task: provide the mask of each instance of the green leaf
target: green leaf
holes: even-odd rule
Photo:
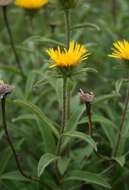
[[[10,147],[5,148],[2,152],[1,150],[0,163],[0,174],[2,174],[7,166],[8,163],[12,155],[12,151],[11,151]]]
[[[100,125],[102,128],[110,143],[112,148],[114,147],[115,139],[115,129],[117,129],[117,127],[114,122],[113,122],[109,119],[108,119],[105,117],[101,115],[95,114],[93,114],[92,117],[92,122],[94,123],[98,123],[102,124]],[[80,120],[79,124],[83,124],[88,122],[88,118],[83,118],[85,119]]]
[[[66,172],[71,160],[68,156],[64,157],[61,157],[58,162],[58,168],[60,172],[62,175]]]
[[[93,114],[92,117],[92,121],[94,122],[98,122],[99,123],[108,125],[114,129],[117,129],[117,127],[114,122],[107,118],[101,115],[97,114]],[[79,121],[79,124],[83,124],[87,122],[88,122],[88,118],[87,117],[82,119]]]
[[[19,105],[28,109],[37,116],[37,122],[39,129],[40,132],[43,139],[45,151],[46,152],[54,153],[55,151],[56,146],[55,141],[54,134],[58,139],[58,134],[59,136],[57,129],[53,125],[52,121],[47,118],[47,117],[40,109],[40,108],[33,104],[22,100],[14,100],[13,102],[18,105]]]
[[[23,181],[30,181],[28,179],[22,176],[19,172],[20,171],[13,171],[11,172],[10,172],[0,175],[0,180],[10,180]]]
[[[70,131],[72,132],[64,133],[63,136],[68,136],[72,138],[77,138],[84,141],[88,143],[97,151],[97,149],[96,142],[89,136],[81,132],[77,131]]]
[[[44,77],[43,78],[35,83],[33,87],[36,88],[40,86],[44,85],[48,83],[47,79]]]
[[[127,79],[122,78],[122,79],[117,80],[115,84],[116,92],[117,93],[119,93],[124,82],[128,82],[129,80]]]
[[[13,155],[12,151],[11,151],[10,147],[6,147],[8,148],[4,148],[3,152],[1,149],[0,160],[0,174],[1,174],[6,170],[7,166],[8,165],[10,160]],[[17,143],[16,147],[15,145],[16,149],[18,148],[23,144],[24,140],[25,139],[22,139],[18,142],[20,143]]]
[[[38,176],[40,177],[43,173],[46,167],[53,162],[58,159],[59,159],[59,157],[55,155],[48,153],[44,154],[40,159],[38,165]]]
[[[89,23],[84,23],[82,24],[78,24],[72,27],[71,26],[71,30],[80,29],[80,28],[84,28],[88,27],[96,29],[98,31],[100,31],[100,27],[95,24]]]
[[[21,75],[21,72],[17,71],[19,70],[17,69],[16,68],[12,66],[8,66],[6,65],[0,64],[0,70],[4,70],[4,71],[13,73],[14,74]]]
[[[40,109],[39,107],[29,102],[27,102],[23,100],[14,100],[13,103],[14,103],[21,106],[26,108],[33,112],[43,123],[45,125],[50,128],[53,133],[58,137],[59,133],[58,135],[58,130],[54,127],[50,119],[48,118],[47,117]]]
[[[21,115],[17,117],[12,119],[12,122],[15,122],[13,123],[23,120],[21,121],[26,120],[36,120],[36,116],[35,118],[33,114],[24,114],[22,115]]]
[[[89,172],[87,172],[79,170],[75,170],[71,172],[69,172],[69,176],[64,178],[63,181],[77,180],[87,182],[85,183],[100,185],[102,187],[104,187],[110,189],[111,187],[109,183],[107,182],[107,178],[105,178],[105,177],[98,174],[93,173]]]
[[[28,98],[32,92],[33,88],[33,86],[35,79],[35,73],[34,72],[30,72],[27,77],[26,87],[25,88],[25,92],[26,98]]]
[[[75,75],[79,75],[83,73],[92,72],[96,73],[99,72],[95,69],[91,68],[84,68],[76,72],[72,72],[74,73],[71,75],[77,76]]]
[[[110,99],[119,98],[120,96],[120,94],[108,94],[110,95],[106,95],[100,96],[99,98],[95,98],[97,99],[93,102],[93,104],[97,104],[105,101]]]
[[[28,43],[30,41],[37,42],[41,42],[45,44],[48,43],[48,44],[52,44],[57,45],[64,46],[64,44],[56,40],[51,39],[49,38],[43,37],[36,35],[34,36],[32,36],[26,39],[23,43],[24,45],[24,43]]]
[[[51,153],[55,153],[56,146],[55,142],[55,138],[54,140],[53,136],[51,132],[51,129],[46,126],[44,126],[41,124],[43,123],[37,120],[37,127],[38,127],[42,138],[44,151],[47,152]]]
[[[4,131],[0,131],[0,141],[1,139],[4,135]]]
[[[80,117],[81,117],[85,110],[85,107],[81,105],[80,106],[80,101],[78,97],[79,96],[76,96],[72,98],[71,101],[71,106],[72,104],[71,108],[71,112],[70,117],[67,123],[65,130],[65,132],[67,132],[76,130],[76,128],[77,128]],[[65,147],[68,143],[70,140],[69,136],[68,138],[67,136],[64,140],[63,146],[65,149]]]
[[[72,111],[71,116],[68,121],[67,123],[66,130],[67,132],[73,130],[71,131],[76,130],[76,128],[80,118],[84,112],[85,111],[85,107],[80,105],[76,102],[75,103],[72,108]],[[79,101],[79,98],[78,99]]]
[[[118,157],[114,157],[113,160],[115,160],[122,168],[124,166],[126,161],[125,156],[122,156]]]

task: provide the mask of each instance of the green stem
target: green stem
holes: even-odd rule
[[[14,54],[17,66],[19,69],[23,77],[25,77],[21,66],[19,57],[16,50],[14,42],[12,33],[9,23],[7,13],[7,6],[4,6],[2,7],[3,11],[3,16],[6,28],[7,28],[8,35],[10,40],[10,44],[12,48],[12,50]]]
[[[69,49],[70,45],[71,33],[70,24],[71,26],[70,22],[71,24],[70,17],[70,10],[68,9],[66,10],[65,11],[65,26],[66,30],[65,28],[66,32],[66,41],[67,49]],[[67,98],[67,117],[69,120],[70,110],[70,97],[71,93],[70,95],[70,90],[68,86],[67,93],[68,97]]]
[[[67,119],[67,77],[64,76],[63,79],[63,99],[62,114],[62,119],[59,134],[60,132],[59,137],[59,139],[57,144],[56,155],[60,156],[61,154],[61,149],[63,137],[64,130],[66,125]],[[56,161],[55,164],[55,169],[56,173],[55,171],[57,181],[59,185],[60,185],[62,190],[64,189],[62,184],[60,182],[61,177],[59,172],[58,169],[58,161]]]
[[[62,140],[64,131],[66,125],[67,119],[67,77],[64,76],[63,81],[63,101],[62,116],[62,120],[61,124],[60,133],[59,141],[58,141],[56,154],[59,155],[60,155],[61,151]]]
[[[2,115],[3,125],[4,130],[6,138],[10,147],[16,162],[17,168],[21,174],[22,176],[31,181],[34,181],[39,183],[45,187],[49,190],[53,190],[52,189],[49,185],[44,182],[40,181],[40,179],[39,178],[35,176],[31,176],[25,173],[22,169],[19,159],[14,146],[9,135],[9,134],[6,121],[6,114],[5,107],[6,99],[4,96],[1,100]]]
[[[67,76],[63,76],[63,101],[62,112],[62,116],[61,125],[59,133],[60,133],[59,138],[57,145],[56,153],[58,156],[61,155],[61,148],[63,137],[64,130],[66,125],[67,120],[69,116],[70,108],[70,92],[68,91],[67,84],[68,80],[67,82]],[[66,33],[67,49],[69,49],[70,41],[70,19],[69,10],[65,10],[65,21]],[[56,173],[56,177],[58,181],[59,185],[60,183],[60,179],[61,177],[58,171],[58,161],[56,161],[55,164]],[[63,187],[61,184],[62,188],[63,190]]]
[[[34,10],[25,10],[25,12],[28,18],[28,23],[30,27],[29,26],[29,31],[30,35],[32,35],[34,31],[34,29],[33,20],[36,13],[36,10],[32,11]]]
[[[126,99],[125,100],[124,109],[122,115],[119,129],[117,138],[116,142],[116,146],[114,152],[114,156],[117,156],[118,148],[119,150],[119,145],[121,140],[121,136],[122,130],[123,129],[125,120],[128,107],[129,101],[129,86],[128,86]]]
[[[28,15],[28,19],[30,24],[30,35],[32,35],[34,31],[33,22],[33,17],[30,15]]]
[[[114,24],[116,23],[116,0],[112,0],[112,13]]]
[[[86,110],[88,118],[88,125],[89,131],[89,135],[92,136],[92,119],[91,108],[91,104],[90,103],[86,103]]]
[[[66,33],[66,37],[67,47],[69,50],[70,40],[71,36],[70,23],[70,12],[68,8],[66,11],[65,9],[65,21]]]
[[[92,122],[92,117],[91,108],[91,104],[87,102],[86,104],[85,102],[87,117],[88,115],[88,122],[89,132],[89,136],[93,137],[92,136],[92,131],[93,127]],[[98,158],[104,161],[112,161],[112,159],[108,157],[101,154],[95,150],[94,151],[94,152]]]

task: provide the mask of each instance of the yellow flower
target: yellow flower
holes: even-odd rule
[[[37,9],[43,6],[48,3],[48,0],[15,0],[15,4],[20,7],[27,9]]]
[[[52,60],[53,62],[51,66],[49,67],[55,67],[66,68],[74,66],[78,64],[82,61],[87,59],[89,54],[88,53],[87,49],[79,44],[72,41],[71,43],[70,41],[70,46],[68,50],[65,47],[62,52],[60,47],[59,47],[55,50],[52,48],[48,50],[47,51],[47,52]]]
[[[121,41],[117,41],[113,43],[113,48],[112,49],[113,51],[111,55],[108,56],[119,59],[128,60],[129,60],[129,42],[125,40]]]

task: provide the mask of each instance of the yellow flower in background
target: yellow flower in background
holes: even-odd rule
[[[75,43],[72,41],[71,43],[70,41],[70,46],[68,50],[65,47],[62,52],[60,47],[59,47],[55,50],[52,48],[48,50],[47,49],[47,53],[48,53],[50,57],[53,62],[51,66],[49,67],[56,67],[65,68],[72,67],[78,64],[82,61],[87,59],[89,54],[88,53],[87,49],[81,45],[77,43]]]
[[[43,6],[48,3],[48,0],[15,0],[15,4],[20,7],[27,9],[37,9]]]
[[[129,60],[129,42],[125,40],[121,41],[117,41],[113,43],[112,54],[108,56],[115,58],[125,60]]]

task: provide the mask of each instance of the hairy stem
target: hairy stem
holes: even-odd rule
[[[70,12],[68,8],[66,11],[65,9],[65,20],[66,34],[66,41],[67,47],[69,50],[70,41],[71,35],[70,22]]]
[[[7,28],[8,35],[10,40],[10,44],[12,48],[12,50],[14,54],[17,66],[19,69],[23,77],[24,77],[24,74],[21,66],[19,57],[16,50],[14,42],[12,33],[9,23],[7,13],[7,6],[4,6],[2,7],[3,11],[3,16],[6,28]]]
[[[62,116],[62,120],[60,130],[60,135],[59,140],[57,146],[57,152],[56,150],[57,155],[60,155],[61,151],[61,147],[62,141],[63,136],[62,136],[64,132],[65,127],[67,120],[67,77],[64,76],[63,81],[63,101]]]
[[[59,137],[59,139],[57,144],[56,155],[60,156],[61,154],[61,148],[63,137],[64,130],[66,125],[67,119],[67,77],[64,76],[63,79],[63,99],[62,114],[62,119],[59,134],[60,132]],[[58,160],[56,160],[55,165],[55,169],[56,179],[58,183],[61,187],[62,190],[64,189],[62,184],[60,182],[61,177],[59,172],[58,169]]]
[[[114,23],[116,23],[116,0],[112,0],[112,14]]]
[[[22,169],[19,159],[14,146],[9,135],[8,129],[7,128],[6,119],[6,115],[5,106],[6,98],[4,97],[1,99],[2,117],[4,130],[6,138],[10,147],[16,162],[17,168],[23,177],[24,177],[29,180],[34,181],[39,183],[45,187],[49,190],[53,190],[52,189],[49,185],[44,182],[41,181],[40,178],[39,178],[35,176],[31,176],[25,173]]]
[[[85,102],[87,115],[88,117],[88,121],[89,135],[90,136],[92,137],[92,128],[93,130],[92,120],[91,105],[91,104],[87,102],[86,104]],[[103,161],[112,161],[112,159],[107,156],[101,154],[95,150],[94,151],[94,152],[98,158],[102,160]]]
[[[68,79],[67,81],[67,76],[64,75],[63,78],[63,99],[62,114],[61,125],[59,133],[60,133],[59,138],[57,145],[56,153],[58,156],[61,155],[61,148],[63,137],[63,135],[66,123],[68,118],[69,118],[70,106],[70,92],[68,90],[67,85]],[[65,10],[64,15],[65,13],[65,20],[66,36],[66,41],[67,49],[69,49],[70,41],[70,19],[69,10]],[[56,177],[58,181],[59,185],[60,183],[60,179],[61,177],[58,171],[58,161],[56,161],[55,164],[56,173]],[[63,187],[61,184],[62,188],[63,190]]]
[[[117,151],[118,153],[119,146],[121,139],[121,133],[124,126],[124,124],[125,120],[128,107],[129,101],[129,86],[128,86],[126,99],[125,100],[124,109],[122,115],[119,129],[117,138],[116,142],[116,146],[114,152],[114,156],[117,156]]]
[[[65,28],[66,32],[66,41],[67,49],[69,49],[71,36],[71,31],[70,24],[71,26],[70,22],[71,24],[70,17],[70,10],[68,9],[66,10],[65,11],[65,26],[66,30]],[[68,87],[67,92],[67,96],[68,94],[67,99],[67,117],[69,120],[70,110],[70,90]]]
[[[91,104],[90,103],[86,103],[86,110],[88,118],[88,125],[89,131],[89,135],[92,136],[92,119],[91,108]]]

